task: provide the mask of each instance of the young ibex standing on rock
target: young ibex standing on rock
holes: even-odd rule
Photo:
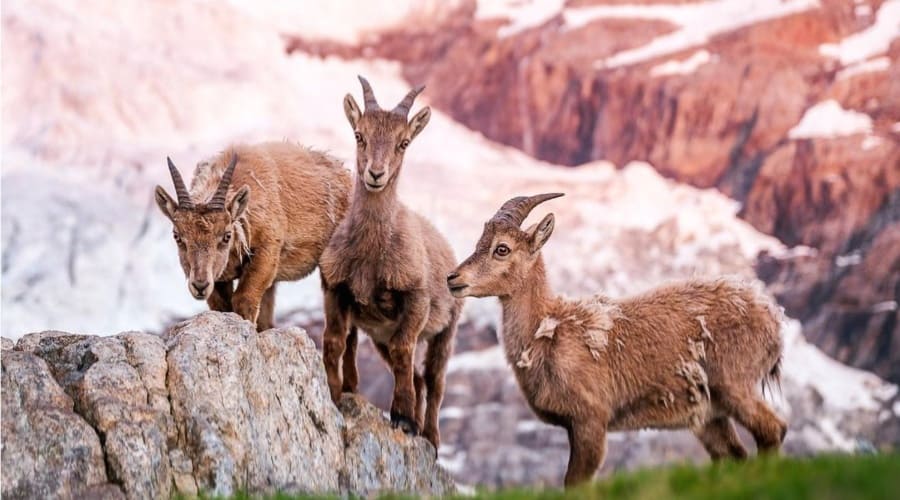
[[[355,392],[358,384],[355,359],[356,338],[351,331],[348,345],[348,328],[352,323],[368,333],[381,356],[387,361],[394,375],[394,394],[390,412],[392,424],[413,435],[421,431],[437,450],[439,443],[438,415],[443,396],[445,371],[463,301],[451,297],[444,281],[446,274],[456,263],[448,243],[426,219],[404,206],[397,197],[397,181],[406,147],[423,129],[430,118],[430,108],[424,108],[407,121],[409,110],[422,87],[413,90],[392,110],[380,110],[368,81],[360,77],[365,99],[364,113],[349,94],[344,99],[345,114],[354,130],[357,144],[357,179],[349,210],[320,259],[326,318],[323,355],[332,397],[337,402],[342,392]],[[424,377],[413,366],[417,342],[428,341]]]
[[[766,405],[757,389],[764,381],[778,379],[782,349],[780,309],[761,291],[732,279],[694,280],[660,287],[630,298],[614,300],[602,295],[574,301],[554,295],[549,288],[540,251],[555,227],[553,213],[524,231],[519,227],[537,204],[563,195],[546,194],[511,199],[488,221],[474,253],[446,278],[454,297],[499,296],[503,312],[503,340],[506,356],[529,404],[541,420],[567,429],[570,445],[570,458],[565,480],[566,486],[590,479],[604,459],[606,432],[646,428],[691,428],[714,460],[724,457],[744,458],[747,454],[730,419],[735,419],[752,433],[760,451],[778,450],[786,432],[786,424]]]
[[[174,236],[190,293],[198,300],[205,299],[212,310],[234,312],[257,325],[259,331],[272,328],[276,282],[302,279],[316,268],[321,254],[347,208],[351,183],[350,174],[335,158],[285,141],[247,146],[235,146],[196,167],[190,193],[172,161],[169,166],[177,197],[177,202],[160,186],[156,187],[155,197],[160,209],[174,224]],[[240,188],[230,190],[232,183]],[[236,290],[232,282],[237,279]]]

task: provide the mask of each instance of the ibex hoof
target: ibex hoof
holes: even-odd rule
[[[419,433],[418,425],[414,420],[402,415],[391,412],[391,424],[393,428],[398,428],[408,435],[417,436]]]

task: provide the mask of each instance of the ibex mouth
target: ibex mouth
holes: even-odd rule
[[[470,287],[465,284],[449,284],[448,286],[450,291],[453,296],[458,297],[464,297],[463,291]]]
[[[386,185],[387,184],[376,184],[366,181],[365,184],[366,189],[371,192],[379,192],[379,191],[383,190]]]

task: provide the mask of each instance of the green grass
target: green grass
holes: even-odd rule
[[[669,499],[787,499],[792,500],[805,499],[826,500],[849,499],[900,499],[900,453],[862,456],[842,455],[821,456],[809,459],[770,457],[739,462],[726,462],[701,466],[684,465],[616,474],[611,477],[571,490],[553,489],[515,489],[495,491],[479,490],[474,497],[458,496],[457,499],[477,498],[490,500],[621,499],[646,500]],[[300,497],[281,494],[261,497],[243,494],[231,497],[235,500],[293,500],[301,498],[330,498],[326,497]],[[383,496],[384,499],[412,498],[407,496]]]
[[[825,500],[848,499],[900,499],[900,454],[857,456],[824,456],[808,459],[761,458],[740,463],[726,462],[699,467],[687,465],[617,474],[609,478],[570,491],[554,490],[533,491],[517,490],[478,493],[479,498],[498,500],[529,499],[631,499],[635,500],[676,499],[808,499]]]

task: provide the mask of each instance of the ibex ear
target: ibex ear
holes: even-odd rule
[[[233,219],[239,218],[244,212],[249,204],[250,196],[250,190],[249,186],[245,185],[238,190],[238,191],[232,199],[228,206],[231,215]]]
[[[178,206],[176,202],[161,186],[157,185],[155,189],[155,198],[156,202],[163,214],[171,220],[173,219],[174,213]]]
[[[414,138],[422,131],[429,121],[431,112],[429,107],[425,107],[415,114],[409,122],[410,134],[410,141]]]
[[[538,224],[529,228],[528,232],[531,252],[534,253],[541,249],[549,238],[553,231],[555,221],[554,216],[551,212],[543,218]]]
[[[356,130],[358,122],[362,114],[357,104],[351,94],[348,93],[343,100],[344,111],[347,118],[354,130]]]

